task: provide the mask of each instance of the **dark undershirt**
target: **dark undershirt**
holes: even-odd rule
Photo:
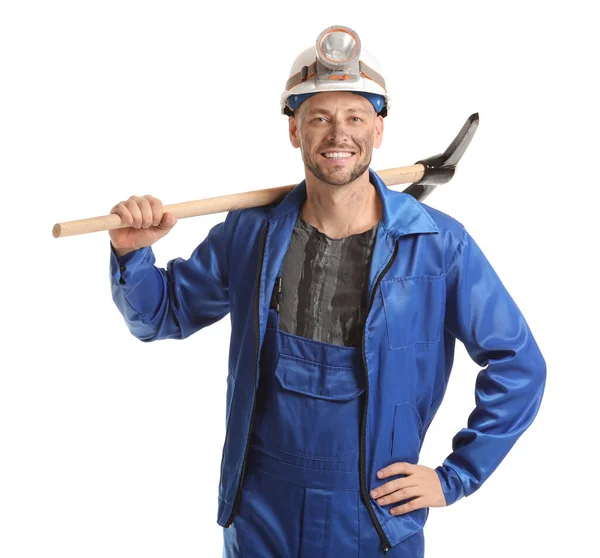
[[[305,221],[300,213],[293,229],[291,241],[283,262],[282,283],[282,298],[280,304],[280,329],[285,332],[331,344],[356,347],[360,345],[366,310],[366,295],[371,257],[375,239],[376,225],[370,230],[339,239],[332,239]]]

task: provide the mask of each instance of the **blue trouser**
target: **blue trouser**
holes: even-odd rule
[[[332,345],[290,334],[279,329],[279,315],[270,308],[261,361],[261,375],[256,404],[253,432],[239,507],[230,528],[224,530],[224,558],[367,558],[384,556],[380,539],[361,495],[359,480],[359,438],[364,392],[364,374],[361,348]],[[425,555],[422,529],[388,551],[385,558],[421,558]]]

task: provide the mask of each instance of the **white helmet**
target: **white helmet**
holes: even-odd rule
[[[290,116],[294,113],[290,106],[290,97],[327,91],[351,91],[369,93],[380,95],[384,98],[384,105],[378,113],[385,117],[389,109],[389,100],[384,79],[381,75],[376,59],[361,47],[361,42],[356,32],[345,26],[331,26],[317,36],[316,46],[307,48],[296,59],[291,69],[290,75],[280,101],[282,113]]]

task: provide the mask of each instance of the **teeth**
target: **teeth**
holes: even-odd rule
[[[328,153],[324,153],[325,158],[347,158],[351,157],[352,154],[347,152],[332,152]]]

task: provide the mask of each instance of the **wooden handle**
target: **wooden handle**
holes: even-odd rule
[[[254,207],[270,204],[282,198],[297,185],[283,186],[215,197],[163,206],[163,211],[172,213],[178,219],[228,211],[238,209]],[[55,238],[122,228],[131,226],[122,222],[120,216],[114,214],[54,224],[52,233]],[[417,182],[422,178],[425,170],[422,164],[382,170],[376,172],[387,186]]]

